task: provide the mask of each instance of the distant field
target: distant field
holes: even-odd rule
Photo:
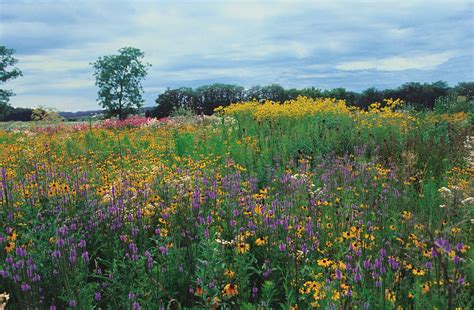
[[[47,308],[113,309],[212,308],[250,309],[261,308],[307,309],[313,307],[340,309],[436,309],[472,308],[473,256],[472,246],[473,216],[472,115],[462,112],[451,114],[405,111],[400,100],[386,100],[382,105],[373,103],[367,112],[348,107],[343,100],[298,98],[284,104],[248,102],[217,109],[213,117],[186,117],[157,120],[137,117],[122,121],[109,120],[90,123],[30,124],[9,123],[0,130],[0,291],[9,294],[8,309]]]

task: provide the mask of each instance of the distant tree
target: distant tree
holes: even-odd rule
[[[250,101],[253,100],[257,100],[259,101],[263,99],[262,88],[261,86],[257,85],[258,86],[253,86],[246,90],[244,95],[245,99],[246,100]]]
[[[344,88],[335,88],[330,90],[326,90],[322,92],[323,97],[335,98],[336,99],[340,100],[344,100],[349,104],[355,104],[358,98],[359,94],[358,94],[354,92],[348,91]]]
[[[316,99],[316,98],[320,98],[324,95],[322,95],[322,91],[320,89],[313,87],[309,87],[311,88],[304,88],[301,90],[300,90],[298,95],[307,96],[305,97]]]
[[[29,108],[12,108],[8,114],[3,117],[2,121],[31,121],[32,112],[33,110]]]
[[[306,90],[307,89],[300,90],[293,88],[285,90],[285,96],[286,100],[292,100],[297,98],[298,96],[303,95],[304,90]],[[309,97],[311,96],[306,96]]]
[[[439,81],[430,84],[426,83],[412,82],[404,84],[397,89],[394,93],[395,97],[402,99],[407,103],[412,105],[418,109],[433,109],[435,102],[436,98],[448,95],[450,89],[447,83],[443,81]]]
[[[273,84],[265,86],[254,86],[247,90],[244,97],[248,100],[255,100],[259,101],[263,100],[267,100],[283,102],[287,99],[287,91],[281,86],[277,84]]]
[[[101,57],[95,62],[91,64],[95,70],[94,75],[96,78],[96,84],[99,88],[98,95],[98,100],[102,107],[106,109],[107,114],[111,116],[117,116],[121,119],[125,119],[128,115],[136,112],[143,106],[144,100],[142,99],[143,89],[140,81],[146,77],[150,64],[145,64],[141,61],[144,56],[143,52],[136,48],[128,47],[120,48],[118,55],[112,55]]]
[[[214,109],[220,106],[226,106],[232,103],[242,101],[244,98],[244,88],[240,86],[233,85],[227,84],[221,84],[217,83],[215,84],[202,86],[196,89],[196,95],[197,99],[195,111],[198,113],[202,113],[208,115],[214,114]]]
[[[157,118],[167,117],[171,115],[173,111],[180,109],[185,109],[192,110],[196,112],[197,99],[196,92],[192,88],[182,87],[177,89],[167,89],[164,93],[160,94],[156,100],[157,107],[153,109],[150,115]]]
[[[358,99],[356,104],[358,107],[366,109],[370,104],[376,102],[383,103],[384,96],[384,92],[372,87],[372,88],[367,89],[361,93],[358,97]]]
[[[282,102],[286,100],[287,99],[286,97],[285,90],[281,85],[277,84],[271,84],[273,85],[264,86],[261,90],[263,99],[265,99],[278,102]]]
[[[56,110],[49,108],[39,107],[32,110],[31,119],[34,121],[44,121],[48,122],[61,121],[62,119],[61,117]]]
[[[468,99],[474,98],[474,82],[461,82],[457,84],[452,90],[457,96],[463,96],[467,98]]]
[[[1,121],[5,120],[6,116],[10,114],[14,109],[8,102],[0,102],[0,121]]]
[[[15,52],[15,49],[10,49],[4,46],[0,46],[0,85],[8,81],[16,78],[23,75],[22,74],[21,70],[15,67],[11,68],[13,66],[19,61],[12,56]],[[12,111],[12,108],[9,104],[9,99],[13,94],[12,90],[7,90],[2,88],[0,91],[0,119],[3,119],[8,113]]]

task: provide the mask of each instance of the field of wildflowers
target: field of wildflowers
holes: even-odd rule
[[[472,309],[473,256],[471,246],[473,209],[472,116],[465,113],[447,114],[404,111],[401,100],[388,100],[363,111],[348,107],[343,100],[299,98],[283,104],[248,102],[217,109],[215,117],[155,120],[137,117],[123,121],[106,121],[93,124],[58,125],[0,131],[0,294],[0,304],[7,304],[7,309],[63,309],[67,308],[146,309],[211,308],[249,309],[262,308],[302,309],[315,308],[350,309]]]

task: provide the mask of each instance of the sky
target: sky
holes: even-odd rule
[[[50,107],[62,111],[74,111],[98,109],[97,94],[91,63],[101,56],[116,54],[119,49],[126,46],[138,48],[145,53],[144,61],[151,64],[147,78],[143,81],[145,106],[153,106],[156,97],[166,89],[183,86],[194,87],[214,83],[238,84],[245,87],[277,83],[287,88],[316,87],[322,89],[341,87],[357,92],[374,86],[380,89],[397,87],[406,82],[432,82],[443,80],[453,86],[459,82],[474,80],[474,0],[428,1],[405,0],[389,1],[197,1],[88,1],[0,0],[0,44],[13,48],[24,76],[0,86],[12,90],[17,94],[9,101],[15,107]]]

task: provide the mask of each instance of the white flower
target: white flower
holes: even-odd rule
[[[452,194],[451,190],[445,187],[443,187],[439,189],[438,188],[438,192],[442,194],[444,193],[445,194]]]
[[[460,202],[465,206],[469,206],[474,205],[474,197],[469,197],[465,199]]]
[[[0,310],[1,310],[5,309],[7,303],[10,298],[10,295],[5,292],[1,294],[0,295]]]

